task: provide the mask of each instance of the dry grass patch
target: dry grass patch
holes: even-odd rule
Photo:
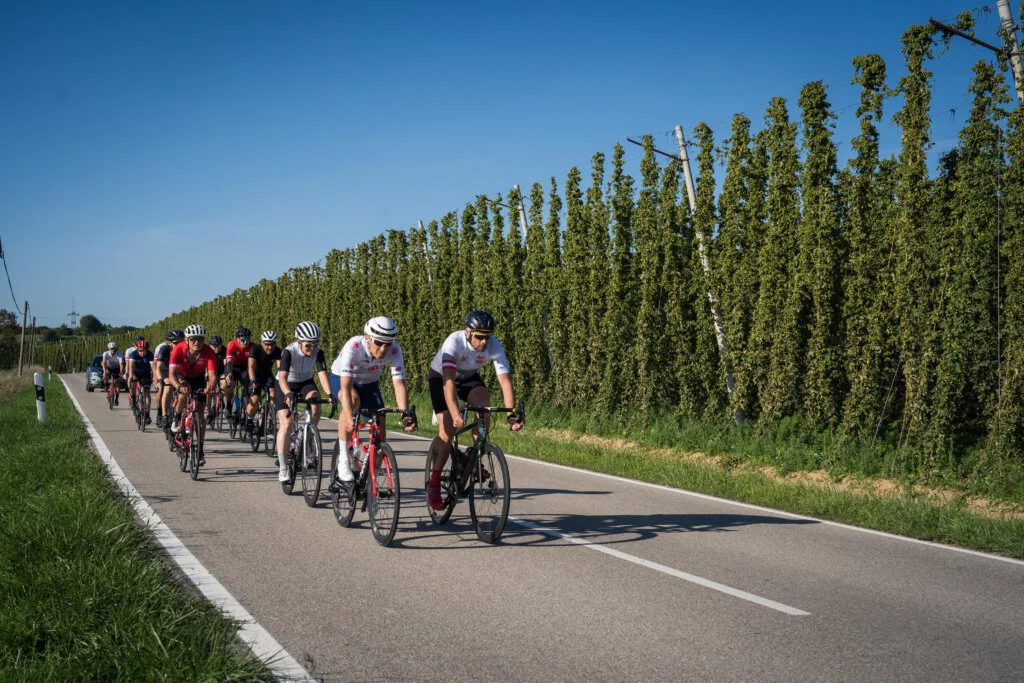
[[[0,371],[0,402],[2,402],[28,385],[33,383],[33,373],[43,369],[38,368],[25,369],[20,377],[17,369],[6,370]]]
[[[1010,503],[976,496],[967,496],[957,491],[916,485],[908,486],[892,479],[869,479],[846,476],[837,478],[825,470],[800,471],[783,474],[777,468],[741,463],[721,457],[669,448],[645,448],[632,441],[620,438],[609,438],[550,428],[539,428],[533,432],[538,437],[562,443],[578,443],[621,451],[630,451],[641,457],[697,464],[742,473],[757,473],[777,482],[804,486],[864,497],[896,499],[912,497],[926,500],[937,506],[961,504],[971,513],[997,520],[1024,520],[1024,507]]]

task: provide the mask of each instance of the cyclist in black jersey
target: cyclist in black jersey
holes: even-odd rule
[[[164,342],[158,345],[154,353],[154,363],[158,388],[158,413],[157,428],[165,428],[165,423],[169,424],[173,389],[170,384],[168,377],[171,352],[175,344],[184,341],[184,332],[178,328],[167,332],[164,336]]]
[[[251,389],[250,403],[247,409],[247,414],[250,420],[254,417],[259,398],[263,390],[268,390],[268,400],[275,400],[273,365],[281,360],[282,350],[277,344],[277,337],[276,332],[269,330],[262,333],[259,345],[251,351],[248,360],[248,373]]]

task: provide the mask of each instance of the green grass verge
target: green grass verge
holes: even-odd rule
[[[86,429],[59,380],[47,382],[48,425],[37,423],[34,390],[22,390],[0,405],[0,631],[0,680],[179,680],[244,681],[273,680],[267,668],[236,640],[237,624],[179,582],[145,530],[138,525],[131,505],[118,495],[103,464],[88,447]]]
[[[811,459],[795,465],[800,453],[809,453],[811,449],[801,443],[792,447],[796,454],[786,451],[779,439],[762,438],[750,432],[741,438],[707,426],[691,425],[684,434],[661,424],[646,428],[635,427],[629,440],[640,447],[625,449],[573,440],[565,441],[536,435],[539,426],[567,430],[574,434],[593,433],[608,437],[626,436],[612,427],[581,424],[578,417],[560,416],[553,410],[528,411],[528,428],[513,435],[501,422],[491,435],[507,452],[526,457],[683,489],[896,534],[1024,559],[1024,520],[992,519],[968,510],[962,498],[943,505],[923,495],[863,495],[777,480],[765,475],[733,466],[750,463],[779,465],[784,472],[811,469],[820,464]],[[669,448],[678,452],[695,451],[725,455],[720,465],[689,461],[663,453],[654,453],[654,448]],[[429,399],[425,394],[412,397],[422,413],[420,436],[431,434]],[[729,453],[723,449],[730,444],[738,449]]]

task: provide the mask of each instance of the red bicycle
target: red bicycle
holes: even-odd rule
[[[368,506],[372,533],[376,541],[383,546],[389,546],[397,530],[400,507],[400,484],[398,463],[392,447],[382,438],[384,432],[377,420],[387,414],[400,414],[416,423],[415,406],[407,411],[393,408],[382,408],[376,411],[362,410],[358,414],[350,442],[343,457],[349,457],[352,469],[356,476],[354,482],[338,482],[337,477],[337,467],[340,454],[340,441],[335,443],[332,460],[332,483],[329,488],[332,493],[332,505],[337,522],[344,528],[351,524],[357,505],[362,501],[361,510],[366,511]],[[359,431],[369,432],[365,444],[359,437]]]
[[[204,389],[192,390],[192,392],[181,417],[181,430],[174,437],[173,442],[177,451],[179,468],[183,472],[188,470],[192,479],[197,480],[203,448],[203,439],[196,413],[203,409],[198,403],[197,397],[206,393]]]
[[[120,375],[116,375],[111,371],[107,387],[108,406],[110,410],[113,410],[119,399],[120,387]]]

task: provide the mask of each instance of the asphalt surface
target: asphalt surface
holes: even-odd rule
[[[200,561],[312,675],[328,680],[758,680],[906,680],[939,681],[1024,680],[1024,564],[859,531],[774,512],[510,457],[511,519],[500,545],[488,546],[476,539],[464,501],[444,528],[434,525],[426,513],[422,475],[427,442],[393,433],[388,437],[399,456],[402,488],[401,522],[391,548],[374,543],[365,513],[357,512],[352,528],[338,526],[325,493],[316,509],[305,506],[299,491],[288,497],[281,492],[273,460],[217,432],[208,432],[207,463],[196,482],[180,471],[160,432],[138,433],[125,398],[110,412],[101,393],[86,394],[82,374],[64,378],[133,485]],[[334,425],[324,429],[324,451],[334,446]]]

